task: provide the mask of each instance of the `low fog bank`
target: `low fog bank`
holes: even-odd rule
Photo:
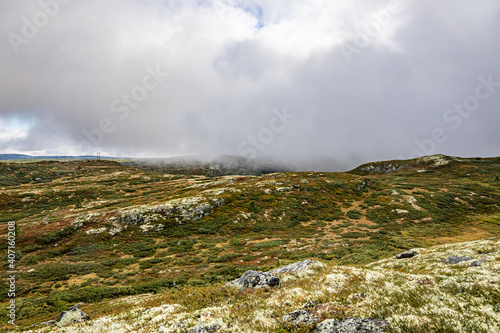
[[[177,174],[201,174],[211,176],[233,175],[237,174],[244,175],[260,175],[278,172],[301,172],[310,171],[333,172],[339,172],[351,170],[360,164],[351,164],[341,163],[329,158],[307,160],[303,159],[292,160],[273,157],[261,157],[253,159],[241,156],[233,155],[223,155],[219,156],[209,155],[192,155],[167,158],[149,158],[133,159],[122,164],[136,167],[147,170],[161,172]]]

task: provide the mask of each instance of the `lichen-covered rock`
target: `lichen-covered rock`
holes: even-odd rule
[[[245,272],[241,277],[228,283],[227,285],[233,287],[240,289],[254,288],[275,287],[281,286],[280,279],[277,277],[269,273],[262,272],[250,270]]]
[[[102,227],[100,228],[96,228],[87,230],[86,233],[87,234],[99,234],[105,232],[107,230],[106,227]]]
[[[288,324],[295,326],[311,325],[319,320],[315,315],[306,310],[298,310],[291,312],[283,316],[283,321]]]
[[[371,165],[361,168],[362,171],[364,171],[372,173],[392,173],[407,168],[406,166],[402,165],[395,164],[395,165],[384,163],[383,164],[373,165]]]
[[[88,315],[79,309],[78,308],[81,303],[80,303],[70,307],[67,311],[63,311],[55,322],[55,325],[59,327],[63,327],[76,323],[86,320],[89,320],[90,318]]]
[[[474,267],[478,267],[485,263],[487,261],[486,258],[481,258],[483,259],[475,260],[469,264],[469,266]]]
[[[113,236],[122,232],[132,226],[139,226],[141,232],[146,233],[152,231],[158,231],[163,230],[164,226],[162,223],[166,217],[172,218],[179,224],[190,221],[196,221],[212,213],[216,207],[226,204],[223,198],[214,198],[210,199],[200,196],[190,197],[170,200],[164,204],[160,205],[146,205],[123,209],[119,211],[116,216],[109,219],[111,226],[108,232]]]
[[[461,256],[449,256],[448,258],[444,259],[441,260],[444,262],[450,264],[458,264],[458,263],[472,260],[472,258],[467,256],[459,257]]]
[[[386,321],[379,319],[373,319],[350,318],[340,321],[339,320],[329,319],[324,321],[319,324],[314,332],[317,333],[378,333],[385,332],[389,325]]]
[[[84,214],[74,219],[71,225],[77,229],[82,227],[86,224],[90,222],[92,222],[98,219],[98,218],[103,215],[100,213],[92,213],[88,214]]]
[[[321,262],[308,259],[277,268],[267,272],[267,273],[276,275],[277,274],[282,274],[294,272],[308,271],[309,270],[313,267],[318,266],[324,266]]]
[[[435,154],[437,155],[425,156],[419,158],[418,163],[422,163],[426,164],[433,163],[434,168],[435,167],[444,166],[450,164],[452,158],[449,157],[441,154]]]
[[[220,330],[220,326],[217,324],[200,324],[198,325],[197,325],[188,330],[187,333],[214,333],[219,331]]]
[[[294,190],[295,188],[299,188],[299,186],[297,185],[290,185],[292,186],[284,187],[277,187],[274,189],[278,192],[288,192]]]
[[[397,255],[396,256],[397,259],[411,258],[418,254],[418,252],[411,250],[410,251],[406,251]]]

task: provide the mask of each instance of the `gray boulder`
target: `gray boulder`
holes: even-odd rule
[[[280,279],[277,277],[269,273],[250,270],[246,272],[241,277],[228,283],[229,286],[238,288],[239,289],[256,288],[273,287],[277,287],[281,286]]]
[[[58,318],[55,322],[55,325],[59,327],[64,327],[73,324],[78,323],[85,320],[89,320],[90,318],[87,314],[77,308],[84,303],[79,303],[71,307],[66,311],[61,312],[61,313]]]
[[[219,331],[220,330],[220,326],[217,324],[199,324],[195,326],[187,331],[187,333],[214,333]]]
[[[313,266],[320,265],[322,265],[322,263],[318,261],[315,261],[308,259],[277,268],[267,272],[267,273],[276,275],[277,274],[281,274],[295,272],[305,271],[309,269]]]
[[[340,321],[339,320],[329,319],[324,321],[319,324],[314,332],[317,333],[376,333],[385,332],[389,326],[387,322],[383,320],[379,319],[371,319],[350,318]]]
[[[291,312],[283,316],[283,320],[284,322],[293,326],[311,325],[319,320],[316,316],[305,310],[298,310]]]
[[[459,264],[457,263],[468,261],[473,260],[473,259],[467,256],[459,257],[461,256],[449,256],[448,258],[444,259],[441,260],[444,262],[450,264]]]
[[[475,260],[469,264],[469,266],[476,267],[478,267],[485,263],[487,260],[485,258],[481,258],[483,259]]]
[[[408,251],[401,253],[397,255],[396,256],[397,259],[411,258],[417,255],[418,253],[418,252],[411,250],[409,251]]]

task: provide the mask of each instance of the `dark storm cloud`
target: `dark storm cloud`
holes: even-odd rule
[[[114,155],[165,156],[180,154],[246,154],[269,155],[294,163],[329,161],[327,167],[347,168],[362,162],[432,153],[471,156],[499,155],[500,87],[493,82],[489,95],[472,111],[454,112],[454,105],[472,101],[481,79],[500,83],[500,35],[500,2],[485,0],[480,4],[469,1],[307,1],[116,1],[46,1],[0,2],[0,95],[1,151],[91,153],[99,150]],[[24,135],[5,120],[13,115],[31,124]],[[288,121],[281,121],[276,112],[293,115]]]

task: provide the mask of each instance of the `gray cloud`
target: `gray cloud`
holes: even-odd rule
[[[293,163],[329,161],[338,168],[348,168],[365,161],[407,157],[420,151],[467,156],[499,156],[500,86],[454,129],[443,117],[447,110],[474,94],[480,76],[500,82],[500,36],[500,2],[485,0],[479,4],[468,1],[401,1],[401,10],[377,30],[361,48],[356,43],[368,27],[376,25],[375,14],[390,7],[390,1],[253,1],[100,1],[70,2],[50,7],[56,0],[14,2],[0,0],[0,121],[0,130],[0,151],[92,153],[98,150],[114,155],[169,156],[180,154],[236,154],[240,145],[270,127],[274,109],[287,110],[296,117],[258,150],[258,156],[272,156]],[[12,46],[12,33],[23,37],[22,26],[44,11],[41,7],[52,8],[53,14],[34,36],[17,45],[18,53]],[[13,116],[32,124],[24,137],[8,126],[5,120]],[[432,147],[429,143],[436,128],[441,128],[446,138]],[[164,74],[159,82],[147,76],[157,68]],[[345,47],[356,47],[357,51],[346,60]],[[94,145],[89,142],[83,132],[94,133]],[[98,128],[104,120],[106,132]]]

